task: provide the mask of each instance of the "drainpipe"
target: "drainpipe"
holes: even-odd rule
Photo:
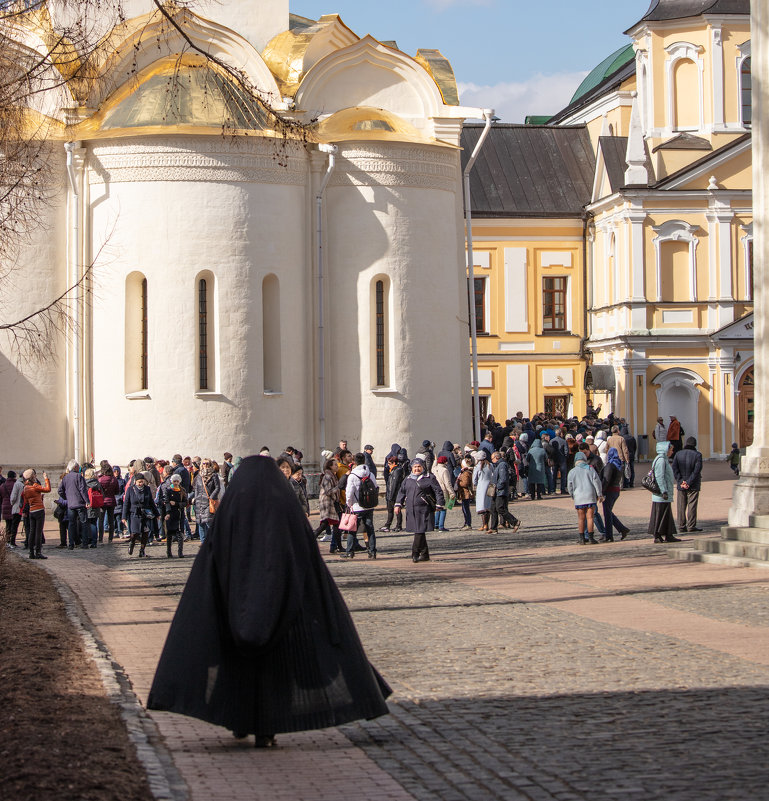
[[[326,435],[325,360],[324,298],[323,228],[323,195],[335,166],[335,160],[338,149],[335,145],[320,143],[318,147],[319,151],[328,154],[328,164],[315,198],[316,204],[316,224],[318,279],[318,379],[319,401],[319,442],[321,450],[326,447],[325,439]]]
[[[470,315],[471,352],[473,391],[474,425],[474,439],[480,442],[480,411],[477,339],[477,325],[474,292],[474,277],[471,197],[470,192],[470,173],[490,130],[494,113],[494,109],[484,109],[483,114],[485,121],[485,126],[464,170],[463,182],[466,228],[466,260],[468,275],[468,292]]]
[[[74,446],[74,459],[81,464],[81,394],[82,372],[81,321],[81,288],[79,282],[82,276],[80,227],[81,229],[81,212],[79,179],[74,162],[74,154],[81,146],[81,142],[66,142],[65,146],[67,171],[73,196],[72,235],[72,244],[68,251],[68,277],[69,287],[74,287],[74,305],[72,315],[72,323],[74,347],[74,365],[72,421]]]

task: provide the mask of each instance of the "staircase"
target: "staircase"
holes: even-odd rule
[[[693,547],[680,547],[672,548],[668,551],[673,557],[681,560],[713,563],[731,566],[769,568],[769,515],[750,515],[749,527],[729,526],[722,527],[720,539],[706,538],[695,539]]]

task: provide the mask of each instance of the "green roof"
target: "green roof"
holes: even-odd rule
[[[589,73],[579,86],[572,98],[569,104],[570,105],[584,96],[597,87],[605,80],[620,69],[635,59],[635,53],[632,44],[628,44],[617,50],[605,59]]]
[[[524,123],[528,125],[546,125],[550,120],[552,115],[527,115],[525,118]]]

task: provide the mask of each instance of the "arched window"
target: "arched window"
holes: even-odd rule
[[[685,301],[694,302],[697,298],[697,274],[696,251],[699,240],[696,235],[701,229],[682,220],[670,220],[652,228],[657,236],[653,239],[656,255],[657,302]]]
[[[264,278],[262,285],[262,313],[263,329],[262,333],[263,353],[263,388],[265,393],[280,393],[282,389],[281,366],[281,329],[280,290],[278,278],[274,275],[269,275]]]
[[[124,359],[125,393],[129,394],[148,390],[148,282],[141,272],[133,272],[126,278],[125,301],[125,350]]]
[[[743,126],[749,126],[752,122],[752,86],[751,57],[747,57],[742,60],[740,70],[740,88],[741,110],[741,121]]]
[[[216,338],[217,328],[216,322],[217,316],[215,289],[215,278],[210,271],[201,272],[196,278],[195,287],[195,307],[197,311],[197,390],[205,392],[217,391],[217,342]]]
[[[390,280],[385,276],[377,276],[372,282],[371,305],[371,361],[372,367],[371,371],[372,387],[381,388],[389,387],[391,383],[390,376]]]
[[[704,125],[704,96],[702,47],[688,42],[676,42],[665,48],[668,55],[666,62],[668,125],[672,130],[685,131],[702,129]]]

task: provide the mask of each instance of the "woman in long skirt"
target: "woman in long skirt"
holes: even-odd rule
[[[653,537],[655,543],[670,542],[677,542],[681,540],[675,536],[677,532],[672,512],[672,504],[674,493],[674,476],[669,461],[674,449],[672,443],[664,441],[657,443],[656,449],[657,455],[652,465],[655,477],[660,490],[660,495],[652,494],[652,501],[651,514],[648,531],[649,535]]]
[[[488,460],[488,455],[485,450],[480,450],[473,455],[477,462],[473,472],[473,486],[475,490],[476,498],[476,511],[481,517],[481,525],[479,530],[487,530],[493,499],[487,493],[494,471]]]
[[[412,547],[412,562],[429,561],[429,552],[425,532],[434,530],[435,510],[444,507],[445,501],[444,494],[434,475],[426,472],[426,464],[421,458],[415,458],[412,462],[412,473],[403,481],[396,500],[395,508],[396,514],[404,504],[406,508],[406,529],[415,532]]]

